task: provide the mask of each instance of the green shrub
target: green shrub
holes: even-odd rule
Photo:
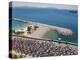
[[[35,30],[38,28],[39,28],[36,24],[34,27],[34,31]]]
[[[24,31],[19,31],[15,32],[16,35],[20,35],[24,33]]]

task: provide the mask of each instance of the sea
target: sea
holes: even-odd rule
[[[67,10],[63,9],[51,8],[43,8],[29,7],[13,7],[12,10],[12,18],[17,18],[22,20],[29,21],[37,22],[46,24],[60,27],[71,29],[73,31],[73,35],[71,36],[66,36],[56,33],[58,32],[51,31],[47,32],[44,37],[51,39],[54,39],[52,40],[59,38],[61,38],[62,41],[66,41],[67,40],[69,42],[78,44],[78,14],[77,10]],[[24,27],[28,24],[22,22],[11,20],[13,21],[12,26],[13,29],[19,29]]]

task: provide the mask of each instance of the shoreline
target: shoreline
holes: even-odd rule
[[[50,28],[41,24],[32,22],[27,22],[30,24],[35,25],[36,24],[39,28],[35,31],[29,35],[25,34],[27,33],[25,32],[24,36],[32,37],[37,38],[35,37],[40,38],[42,38],[46,32],[47,32],[52,29],[50,29]]]
[[[53,40],[49,39],[41,38],[37,38],[33,37],[23,36],[12,35],[13,37],[12,36],[12,41],[15,37],[18,38],[16,37],[24,38],[37,39],[41,41],[51,41],[57,43],[61,42],[59,43],[64,44],[65,44],[66,46],[66,41]],[[77,43],[67,42],[67,44],[73,45],[74,46],[78,46],[78,44]],[[11,36],[11,35],[10,35],[10,36]]]
[[[26,22],[31,25],[36,25],[40,27],[38,28],[36,28],[38,29],[30,34],[27,34],[26,28],[28,27],[25,27],[24,30],[24,34],[22,36],[30,37],[37,38],[41,38],[46,40],[47,38],[42,37],[46,34],[45,33],[51,30],[56,31],[61,34],[66,35],[72,35],[73,32],[69,29],[60,27],[54,26],[49,25],[40,23],[29,21]],[[73,42],[68,42],[71,43]],[[56,39],[56,41],[57,41],[57,40]]]
[[[47,24],[42,24],[43,23],[31,22],[31,21],[28,21],[29,24],[36,25],[39,26],[38,30],[37,30],[38,32],[36,34],[37,34],[41,32],[41,33],[44,33],[45,31],[54,30],[54,31],[57,31],[59,33],[63,35],[72,35],[73,33],[72,30],[66,28],[63,28],[63,27],[57,27],[57,26],[47,25]],[[46,30],[44,31],[44,30]],[[39,30],[39,31],[38,30]],[[43,35],[43,34],[42,34]]]

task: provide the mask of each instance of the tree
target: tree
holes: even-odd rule
[[[35,30],[38,28],[39,28],[36,24],[34,27],[34,31]]]
[[[27,30],[30,35],[31,31],[31,26],[28,26],[27,29]]]
[[[14,33],[17,35],[21,35],[25,32],[22,31],[18,31]]]

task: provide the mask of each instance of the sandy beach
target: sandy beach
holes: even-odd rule
[[[52,30],[56,31],[61,34],[66,35],[72,35],[73,32],[69,29],[60,27],[54,26],[49,25],[40,23],[28,21],[29,24],[40,26],[39,27],[37,30],[30,34],[27,34],[25,31],[24,36],[25,36],[37,38],[42,38],[47,31]]]
[[[50,28],[44,25],[38,23],[34,23],[36,24],[38,24],[36,25],[40,27],[35,31],[29,35],[30,34],[27,35],[26,33],[26,31],[24,35],[29,37],[40,38],[42,38],[45,33],[50,30]],[[34,24],[33,25],[35,24],[30,22],[30,24]]]

